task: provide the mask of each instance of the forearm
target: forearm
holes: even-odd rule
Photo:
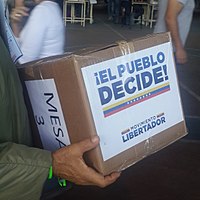
[[[2,143],[0,146],[0,177],[1,175],[0,184],[0,192],[2,199],[22,199],[32,195],[39,198],[42,190],[43,189],[43,185],[48,175],[49,169],[52,162],[51,153],[47,151],[39,149],[33,148],[23,145],[12,143]]]
[[[184,6],[184,5],[176,0],[168,0],[167,11],[166,9],[165,20],[168,31],[170,31],[172,37],[173,43],[176,49],[183,49],[183,45],[181,40],[179,26],[181,24],[178,24],[178,17]]]
[[[175,0],[168,0],[168,4],[167,11],[165,17],[166,24],[168,31],[170,31],[172,38],[172,40],[174,47],[176,58],[176,62],[182,64],[186,63],[187,61],[187,54],[184,48],[184,45],[181,39],[180,34],[179,26],[182,26],[182,24],[179,24],[178,21],[178,17],[183,8],[184,5],[181,3]]]
[[[19,38],[20,32],[21,31],[18,23],[15,23],[11,21],[11,27],[13,32],[15,36],[15,37]]]
[[[184,47],[180,38],[179,30],[178,25],[177,18],[173,17],[175,18],[168,16],[167,15],[165,19],[166,23],[167,29],[171,34],[172,39],[175,49],[180,49],[184,48]]]

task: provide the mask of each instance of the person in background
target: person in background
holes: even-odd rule
[[[134,19],[136,23],[139,22],[139,16],[141,19],[142,22],[142,16],[144,13],[144,9],[142,5],[136,5],[138,4],[134,5],[133,11],[134,15]]]
[[[115,24],[119,24],[120,22],[121,8],[121,0],[113,0],[113,21]]]
[[[36,4],[36,5],[31,12],[29,17],[29,9],[23,5],[23,0],[15,0],[15,8],[11,11],[10,16],[10,21],[13,32],[17,39],[20,48],[23,54],[19,61],[20,64],[35,60],[46,57],[62,54],[64,53],[65,35],[65,30],[62,18],[61,10],[58,4],[53,0],[33,0]],[[21,31],[21,25],[23,18],[28,16],[27,21]]]
[[[107,6],[108,20],[111,21],[113,20],[114,12],[114,0],[107,0]]]
[[[122,25],[127,25],[131,26],[131,7],[132,1],[130,0],[121,0],[122,16]]]
[[[193,11],[195,7],[195,5],[194,0],[160,0],[159,2],[159,6],[158,17],[154,30],[155,33],[164,32],[169,31],[171,34],[175,53],[175,57],[177,64],[183,64],[187,62],[187,54],[185,48],[184,49],[185,44],[190,28],[192,20],[193,15]]]
[[[10,55],[0,34],[0,178],[0,199],[5,200],[39,200],[46,182],[48,174],[71,182],[80,185],[95,185],[100,187],[104,187],[115,182],[121,173],[115,172],[107,176],[102,175],[86,165],[83,159],[83,154],[97,146],[99,142],[99,138],[96,136],[62,148],[54,152],[51,152],[43,149],[35,148],[32,143],[32,138],[27,111],[24,101],[22,88],[16,67],[12,61]]]

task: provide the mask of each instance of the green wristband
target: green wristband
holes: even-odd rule
[[[58,178],[58,182],[61,187],[66,187],[67,185],[67,181],[64,179],[62,179]]]
[[[52,179],[53,175],[53,170],[52,166],[50,166],[49,171],[48,179]]]

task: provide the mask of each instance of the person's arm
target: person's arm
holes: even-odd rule
[[[40,55],[42,47],[44,44],[44,40],[46,32],[46,15],[44,11],[42,9],[44,8],[38,7],[36,8],[32,11],[26,24],[21,31],[20,26],[21,28],[20,24],[23,18],[23,17],[28,16],[28,8],[24,7],[15,7],[17,8],[13,9],[10,16],[11,20],[11,26],[14,33],[17,38],[18,43],[23,54],[19,61],[20,64],[27,62],[37,59]]]
[[[54,153],[41,149],[29,147],[25,145],[22,145],[8,142],[0,144],[0,194],[2,199],[15,199],[16,196],[18,200],[19,199],[23,199],[30,196],[34,199],[39,199],[43,188],[43,185],[48,176],[50,166],[53,165],[53,172],[54,176],[70,181],[78,185],[93,185],[101,187],[105,187],[115,182],[120,175],[120,172],[115,172],[109,175],[104,176],[85,164],[83,158],[83,154],[88,151],[94,148],[98,145],[99,141],[98,137],[96,136],[68,146],[55,151]]]
[[[187,63],[187,54],[181,41],[179,30],[179,27],[177,19],[179,14],[183,8],[184,6],[184,5],[176,0],[168,0],[168,5],[165,17],[165,19],[168,31],[170,31],[172,38],[173,43],[175,47],[175,51],[176,59],[177,63],[184,64],[186,61]]]
[[[39,199],[43,188],[43,185],[48,175],[50,165],[51,167],[52,160],[51,153],[47,151],[41,149],[33,148],[27,146],[14,143],[6,142],[8,143],[1,143],[0,146],[0,193],[1,199],[27,199],[30,197],[33,199]]]

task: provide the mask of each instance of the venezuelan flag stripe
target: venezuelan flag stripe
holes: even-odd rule
[[[111,105],[104,108],[103,111],[104,117],[108,117],[116,113],[126,109],[140,103],[152,98],[166,92],[170,90],[170,86],[168,82],[166,83],[161,85],[153,88],[144,92],[134,96],[126,99],[117,103]]]

